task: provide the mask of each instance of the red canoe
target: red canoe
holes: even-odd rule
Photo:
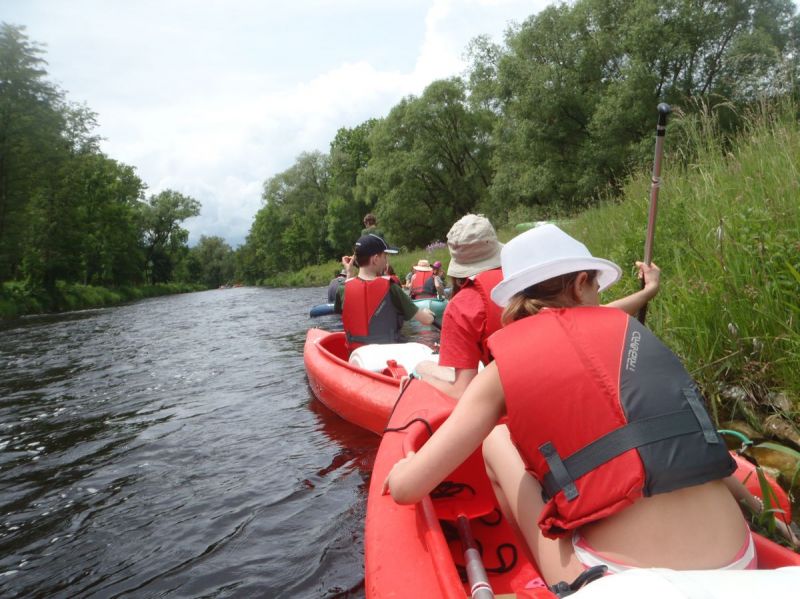
[[[463,599],[470,596],[469,585],[463,581],[464,555],[454,524],[457,515],[466,514],[481,551],[491,586],[496,594],[515,593],[517,597],[556,597],[544,588],[536,588],[540,575],[500,513],[484,469],[482,458],[478,451],[449,477],[447,483],[417,505],[397,505],[389,495],[381,495],[383,483],[393,464],[409,451],[418,449],[449,414],[455,401],[416,380],[412,380],[397,403],[377,453],[369,490],[365,538],[366,595],[368,599],[412,597],[419,599]],[[760,569],[771,569],[784,566],[800,566],[800,555],[755,534]]]
[[[390,364],[384,359],[394,351],[399,355],[392,355],[399,363],[406,359],[413,364],[430,355],[431,350],[422,344],[416,343],[364,347],[357,351],[373,352],[360,355],[374,367],[379,363],[384,372],[366,370],[348,362],[344,332],[329,332],[316,327],[308,330],[304,350],[304,360],[310,387],[316,398],[341,417],[350,422],[381,436],[388,421],[400,389],[400,378],[407,370]]]

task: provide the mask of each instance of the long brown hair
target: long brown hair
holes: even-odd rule
[[[578,271],[561,275],[533,285],[516,294],[511,298],[502,315],[502,323],[505,325],[528,316],[537,314],[543,308],[567,307],[576,305],[580,299],[575,295],[574,283],[581,272],[586,272],[588,276],[588,282],[593,283],[598,275],[596,269],[586,271]],[[565,291],[569,291],[569,296],[564,297]]]

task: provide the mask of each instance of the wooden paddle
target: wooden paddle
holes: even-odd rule
[[[658,196],[660,185],[661,164],[663,155],[663,147],[667,121],[667,117],[671,111],[671,107],[665,103],[660,103],[657,107],[659,114],[657,126],[655,153],[652,175],[647,229],[644,252],[644,263],[649,266],[652,260],[653,244],[655,229]],[[639,321],[644,324],[646,316],[647,306],[646,302],[637,315]],[[645,284],[644,277],[641,282],[642,289]]]

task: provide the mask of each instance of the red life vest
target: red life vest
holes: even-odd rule
[[[493,336],[489,344],[496,361],[505,395],[509,430],[529,472],[541,482],[546,503],[538,522],[545,536],[555,538],[581,526],[619,512],[640,498],[724,478],[735,470],[734,463],[714,427],[695,384],[675,355],[641,324],[620,310],[601,307],[581,307],[564,309],[549,309],[506,326]]]
[[[350,351],[360,346],[371,343],[394,343],[399,341],[400,318],[391,300],[390,290],[391,282],[388,277],[379,277],[369,281],[356,277],[344,282],[344,303],[342,309],[342,321]]]
[[[479,293],[483,301],[486,318],[483,331],[481,331],[480,342],[482,355],[481,360],[484,365],[488,365],[493,359],[487,344],[489,337],[495,332],[502,328],[501,318],[503,309],[501,308],[491,300],[490,294],[492,290],[503,278],[502,271],[500,267],[482,272],[465,282],[464,287],[470,286],[474,286]]]
[[[420,271],[414,270],[411,280],[410,287],[410,297],[413,299],[424,299],[436,297],[435,294],[433,296],[425,292],[425,282],[433,277],[432,271]]]

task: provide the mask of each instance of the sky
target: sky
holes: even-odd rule
[[[201,215],[183,222],[193,246],[202,235],[223,237],[233,248],[243,243],[259,207],[264,181],[291,167],[302,152],[328,152],[337,130],[385,116],[405,95],[419,95],[432,81],[463,74],[466,68],[465,51],[470,40],[484,34],[501,44],[509,27],[542,10],[551,0],[0,0],[0,21],[25,27],[30,40],[45,45],[48,79],[65,91],[68,101],[84,103],[98,115],[102,151],[115,160],[135,167],[150,195],[171,188],[202,203]]]

